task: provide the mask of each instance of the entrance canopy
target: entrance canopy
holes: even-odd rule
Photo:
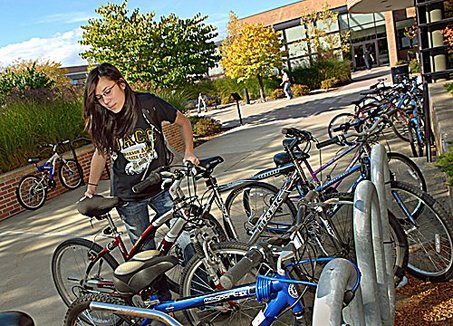
[[[414,0],[348,0],[347,3],[348,11],[351,13],[366,13],[381,12],[397,10],[403,9],[414,6]]]

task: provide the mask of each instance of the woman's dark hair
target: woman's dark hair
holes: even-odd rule
[[[88,75],[84,95],[84,112],[85,128],[90,135],[94,145],[103,155],[115,148],[115,139],[123,137],[132,132],[137,122],[140,111],[137,105],[135,93],[123,77],[119,70],[114,66],[108,63],[102,63],[90,71]],[[125,86],[125,101],[124,106],[119,113],[114,113],[102,106],[95,98],[96,86],[102,76]]]

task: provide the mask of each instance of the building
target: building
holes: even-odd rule
[[[84,85],[87,77],[88,75],[88,65],[80,65],[78,66],[63,67],[61,68],[65,70],[65,76],[71,79],[71,84],[74,85]]]
[[[315,55],[314,50],[308,42],[301,42],[306,36],[307,32],[301,22],[301,17],[304,13],[321,10],[326,3],[332,11],[338,12],[338,20],[327,32],[332,35],[350,31],[350,57],[353,69],[361,69],[366,67],[363,55],[365,48],[370,51],[374,59],[373,66],[396,65],[399,60],[408,60],[409,50],[416,46],[416,39],[411,39],[406,36],[405,29],[415,25],[415,10],[411,8],[391,11],[370,13],[352,13],[348,11],[347,0],[330,0],[326,1],[312,0],[304,0],[239,19],[240,22],[255,23],[262,23],[267,26],[271,26],[278,31],[282,31],[286,50],[288,54],[288,67],[292,67],[310,62],[310,56]]]

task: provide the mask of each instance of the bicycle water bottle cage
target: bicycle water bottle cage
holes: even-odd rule
[[[115,207],[117,207],[121,202],[120,198],[116,197],[104,197],[100,195],[93,195],[93,198],[86,197],[82,197],[77,203],[77,208],[79,212],[83,215],[90,217],[94,217],[99,220],[104,219],[106,214]]]

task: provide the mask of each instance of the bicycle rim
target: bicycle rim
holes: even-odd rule
[[[392,182],[392,194],[397,194],[400,199],[398,203],[394,201],[389,204],[389,208],[394,214],[403,227],[408,239],[409,251],[409,258],[408,269],[413,275],[423,279],[438,281],[444,281],[453,275],[453,227],[452,222],[448,215],[439,203],[428,194],[421,191],[407,184]],[[415,225],[408,220],[407,213],[413,211],[414,204],[420,207],[416,214],[411,215],[415,221]]]
[[[111,288],[103,288],[95,286],[97,282],[107,282],[113,285],[112,278],[112,273],[118,265],[117,261],[109,254],[105,255],[89,268],[88,267],[91,261],[102,249],[102,247],[86,239],[77,238],[67,240],[58,246],[52,257],[52,277],[58,292],[64,303],[68,306],[79,297],[87,292],[98,292],[103,291],[112,292]],[[85,283],[85,277],[89,284]]]
[[[16,195],[19,202],[23,207],[27,209],[34,210],[40,208],[44,203],[46,199],[47,195],[47,186],[44,177],[39,177],[31,175],[23,177],[20,182],[16,190]]]
[[[392,176],[392,180],[397,181],[402,181],[410,184],[423,191],[427,191],[427,186],[426,181],[421,171],[415,163],[408,157],[402,154],[393,152],[387,153],[389,162],[389,169]]]
[[[59,172],[59,176],[62,183],[66,188],[70,189],[74,189],[80,186],[82,182],[82,179],[80,175],[77,162],[73,160],[66,160],[65,162],[61,163]]]

